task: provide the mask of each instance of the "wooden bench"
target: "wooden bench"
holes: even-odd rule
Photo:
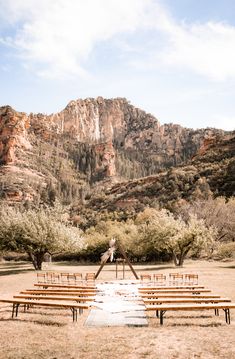
[[[143,299],[144,303],[150,305],[148,304],[156,305],[164,303],[187,303],[207,303],[205,302],[212,303],[227,302],[231,302],[231,299],[227,298],[215,298],[209,297],[211,298],[169,298],[151,299]]]
[[[70,301],[81,302],[85,302],[94,301],[94,298],[90,297],[86,297],[68,296],[48,295],[36,295],[24,294],[20,294],[18,295],[14,295],[13,298],[25,299],[38,300],[59,300]]]
[[[140,295],[142,293],[147,293],[151,294],[156,293],[158,294],[163,293],[175,293],[179,294],[186,293],[198,294],[203,293],[209,293],[212,291],[208,289],[174,289],[163,289],[165,290],[153,289],[149,288],[149,290],[143,291],[139,291]]]
[[[67,290],[69,291],[63,291],[39,290],[23,290],[25,291],[21,291],[20,294],[24,294],[41,295],[59,295],[66,296],[68,295],[82,297],[93,296],[97,293],[93,292],[87,292],[73,291]]]
[[[149,299],[145,299],[143,300],[145,305],[151,305],[154,307],[155,305],[164,304],[174,304],[193,303],[217,303],[226,302],[230,302],[232,301],[228,298],[215,298],[212,297],[208,298],[163,298],[153,299],[155,298]],[[215,310],[215,314],[218,315],[218,310]],[[156,315],[158,316],[158,311],[156,311]]]
[[[144,298],[181,298],[219,298],[220,296],[221,295],[209,294],[183,294],[185,293],[181,294],[182,293],[177,294],[171,293],[172,294],[164,293],[155,293],[151,294],[147,293],[141,293],[141,297]]]
[[[95,286],[79,285],[61,284],[51,283],[35,283],[34,286],[37,287],[42,287],[46,289],[47,288],[59,288],[82,289],[87,289],[96,290],[96,288]]]
[[[94,289],[90,289],[74,288],[58,288],[52,287],[54,288],[39,288],[35,289],[33,288],[28,290],[34,291],[38,291],[38,290],[42,291],[46,291],[63,292],[69,292],[71,291],[79,293],[92,293],[96,294],[98,291]]]
[[[223,309],[225,313],[225,319],[227,324],[230,324],[230,309],[235,309],[235,303],[206,303],[200,304],[194,303],[196,304],[168,304],[150,305],[146,305],[146,311],[151,311],[153,310],[159,313],[160,321],[160,325],[163,325],[163,321],[164,315],[167,311],[187,311],[202,310],[206,310],[213,309],[216,311],[220,310],[218,309]]]
[[[79,314],[81,314],[82,313],[84,309],[88,309],[90,307],[86,304],[71,303],[61,302],[60,303],[52,302],[34,301],[32,305],[32,300],[16,299],[0,299],[0,302],[12,304],[12,318],[16,317],[18,316],[18,312],[20,305],[24,306],[24,312],[28,308],[33,305],[34,306],[57,308],[67,308],[71,310],[72,311],[73,321],[77,321],[77,310],[79,310]]]
[[[139,287],[139,291],[148,291],[153,289],[156,290],[165,290],[170,289],[168,290],[179,289],[205,289],[205,287],[204,286],[194,285],[184,285],[182,286],[167,286],[169,287],[163,286],[165,287],[159,286],[153,286],[143,287]]]

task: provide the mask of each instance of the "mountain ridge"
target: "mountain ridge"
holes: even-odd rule
[[[195,130],[172,124],[161,124],[155,117],[132,105],[124,98],[108,99],[98,98],[81,99],[70,101],[63,111],[49,115],[18,112],[7,106],[0,107],[0,172],[1,194],[2,198],[10,198],[13,202],[15,197],[19,201],[26,199],[33,201],[38,195],[47,192],[46,196],[54,191],[66,202],[66,197],[79,197],[84,188],[100,181],[117,181],[121,178],[132,179],[155,174],[167,168],[177,166],[188,161],[209,141],[214,138],[221,138],[227,133],[223,130],[207,128]],[[3,178],[8,177],[8,182]]]

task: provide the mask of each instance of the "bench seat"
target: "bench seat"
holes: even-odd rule
[[[150,294],[148,293],[144,294],[146,293],[140,295],[142,299],[149,298],[154,298],[152,299],[161,298],[176,298],[174,299],[181,298],[220,298],[220,295],[208,294],[186,294],[182,293],[182,294],[161,293],[157,294],[157,293]]]
[[[84,309],[88,309],[90,305],[86,304],[75,303],[69,302],[71,303],[65,302],[58,302],[60,303],[45,301],[34,301],[32,304],[32,300],[16,299],[0,299],[0,302],[4,303],[8,303],[13,305],[12,310],[12,319],[15,315],[16,318],[18,315],[18,310],[20,306],[20,305],[24,306],[24,310],[30,306],[50,307],[53,308],[66,308],[71,309],[73,318],[73,321],[77,321],[77,310],[79,310],[79,314],[81,314],[82,313]]]
[[[34,295],[20,294],[18,295],[14,295],[13,298],[23,299],[40,300],[59,300],[70,301],[81,302],[85,302],[94,301],[94,298],[90,297],[86,297],[66,296],[48,295]]]
[[[35,287],[52,288],[65,288],[72,289],[70,288],[85,290],[97,290],[96,287],[97,286],[90,286],[72,285],[68,285],[60,284],[52,283],[54,284],[46,283],[35,283],[34,285]]]
[[[147,305],[152,305],[152,306],[160,304],[171,303],[171,304],[184,303],[214,303],[227,302],[231,302],[231,299],[227,298],[165,298],[157,299],[151,298],[153,299],[144,299],[144,303]]]
[[[212,291],[208,289],[200,289],[196,290],[190,289],[170,289],[158,290],[149,288],[148,290],[144,291],[139,291],[140,294],[145,293],[178,293],[190,293],[194,294],[205,293],[209,293]]]
[[[40,295],[50,295],[65,296],[69,296],[86,297],[94,297],[96,294],[96,292],[86,292],[68,291],[59,291],[41,290],[23,290],[25,291],[21,291],[20,294]]]
[[[163,321],[164,315],[167,311],[185,311],[204,310],[208,310],[213,309],[216,311],[220,310],[218,309],[223,309],[225,313],[225,319],[227,324],[230,324],[230,309],[235,309],[235,303],[227,303],[222,302],[224,303],[206,303],[196,304],[198,303],[190,304],[168,304],[150,305],[146,305],[145,311],[150,311],[154,310],[159,313],[160,320],[160,324],[163,325]]]
[[[145,287],[139,287],[139,291],[148,291],[149,289],[152,290],[152,289],[157,290],[176,289],[194,289],[192,290],[201,289],[205,289],[205,287],[203,286],[193,285],[189,285],[173,286],[150,286],[152,285]]]

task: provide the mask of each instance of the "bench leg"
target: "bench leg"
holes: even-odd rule
[[[73,318],[73,322],[77,321],[77,309],[72,307],[71,309]]]
[[[215,315],[218,316],[219,316],[219,309],[215,309]]]
[[[20,304],[18,303],[13,303],[12,312],[12,318],[14,318],[14,314],[16,318],[18,315],[18,309]]]
[[[15,304],[13,302],[12,311],[12,319],[14,317],[15,311]]]
[[[159,312],[160,311],[156,310],[156,317],[160,318],[159,317]]]
[[[79,313],[80,315],[83,314],[83,309],[81,308],[79,308]]]
[[[225,315],[225,319],[227,324],[230,324],[230,309],[224,309]]]
[[[163,325],[163,321],[164,315],[166,311],[160,310],[160,325]]]
[[[20,304],[17,303],[16,306],[16,311],[15,312],[17,318],[18,315],[18,311]]]

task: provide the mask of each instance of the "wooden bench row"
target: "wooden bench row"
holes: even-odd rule
[[[207,289],[203,286],[195,285],[186,285],[180,286],[182,285],[168,286],[162,286],[150,285],[152,286],[140,287],[139,290],[141,292],[147,292],[151,290],[155,290],[162,291],[166,290],[181,289],[188,289],[192,290],[201,289]]]
[[[75,285],[65,284],[47,283],[37,283],[33,285],[36,287],[41,287],[45,289],[50,288],[60,288],[75,289],[83,291],[88,291],[92,290],[96,291],[96,287],[93,285],[94,286],[82,285]]]
[[[42,289],[38,290],[32,289],[28,289],[24,291],[19,292],[22,294],[28,294],[26,293],[33,295],[62,295],[64,296],[71,295],[79,297],[86,297],[93,296],[97,293],[93,291],[86,291],[84,292],[80,290],[63,290],[65,289],[52,290]]]
[[[230,303],[224,302],[222,303],[202,303],[198,304],[196,303],[190,304],[184,303],[186,304],[164,304],[164,303],[157,305],[146,305],[146,311],[152,311],[152,310],[156,311],[157,315],[160,319],[160,325],[163,325],[163,321],[164,315],[167,311],[180,311],[211,310],[211,309],[215,310],[215,314],[218,315],[218,310],[220,309],[224,310],[225,314],[225,319],[227,324],[230,324],[230,309],[235,309],[235,303]]]
[[[193,289],[185,288],[187,289],[181,288],[175,288],[169,289],[171,288],[165,289],[154,289],[150,288],[147,290],[143,291],[139,291],[140,294],[155,294],[166,293],[177,294],[188,293],[194,294],[209,293],[212,291],[208,289],[197,289],[191,288]]]
[[[0,299],[0,302],[12,304],[12,318],[18,316],[19,307],[22,306],[24,307],[24,311],[33,306],[39,306],[59,308],[68,308],[72,311],[73,321],[77,321],[77,313],[82,314],[83,310],[89,308],[93,300],[96,293],[95,287],[91,287],[94,289],[86,289],[89,287],[84,287],[72,286],[73,289],[68,288],[68,286],[59,285],[59,288],[53,287],[53,290],[43,289],[30,289],[22,291],[18,295],[14,295],[13,299]]]
[[[79,314],[82,314],[84,309],[88,309],[90,305],[84,304],[80,304],[75,302],[71,303],[62,302],[58,303],[57,302],[39,301],[34,301],[32,304],[32,300],[20,299],[15,299],[0,299],[0,302],[12,304],[12,318],[17,317],[18,315],[18,311],[20,306],[23,306],[25,312],[29,307],[34,306],[58,308],[64,308],[69,309],[72,311],[73,321],[77,321],[77,312],[79,309]]]
[[[166,312],[170,310],[175,311],[180,311],[185,310],[189,311],[197,310],[214,309],[217,316],[219,313],[219,309],[223,309],[225,313],[225,317],[226,323],[230,324],[230,309],[235,308],[235,303],[231,303],[231,300],[228,298],[222,298],[218,295],[206,294],[204,293],[210,293],[211,291],[207,289],[181,289],[183,288],[175,289],[156,289],[146,288],[144,291],[143,288],[138,290],[140,294],[146,307],[146,311],[156,311],[156,315],[160,318],[160,324],[163,325],[163,319]]]

